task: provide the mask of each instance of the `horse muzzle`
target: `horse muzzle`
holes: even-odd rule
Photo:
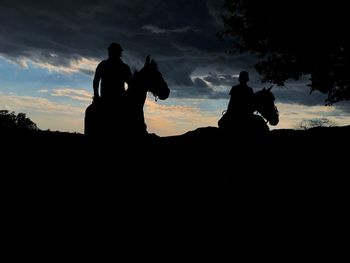
[[[169,97],[170,93],[170,90],[166,84],[165,85],[157,95],[160,100],[165,100]]]
[[[279,122],[279,118],[277,118],[275,119],[269,120],[269,124],[273,126],[276,126]]]

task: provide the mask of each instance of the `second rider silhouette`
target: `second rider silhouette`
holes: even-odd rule
[[[226,113],[221,118],[218,123],[219,128],[221,128],[227,131],[232,131],[234,128],[236,131],[243,130],[251,120],[254,113],[254,93],[252,88],[247,85],[247,83],[249,80],[249,75],[247,71],[242,71],[239,75],[239,84],[232,87],[230,94],[231,96]],[[241,125],[234,125],[238,123]]]
[[[229,102],[227,111],[231,114],[236,118],[243,119],[247,119],[252,115],[254,111],[253,107],[254,95],[253,89],[246,84],[249,80],[249,75],[247,71],[242,71],[239,75],[239,84],[232,87],[230,93],[231,97]]]

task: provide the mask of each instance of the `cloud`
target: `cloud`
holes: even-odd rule
[[[42,129],[47,129],[65,131],[74,131],[83,132],[83,127],[84,113],[85,109],[84,106],[75,106],[65,103],[56,103],[45,98],[30,96],[22,96],[11,93],[0,93],[0,108],[9,110],[17,113],[21,112],[25,113]]]
[[[51,54],[47,57],[33,52],[30,56],[26,57],[12,58],[6,55],[0,55],[0,58],[12,63],[19,65],[22,69],[27,69],[31,66],[35,68],[40,68],[48,70],[50,72],[55,72],[67,74],[82,73],[88,75],[93,75],[97,65],[100,61],[96,59],[92,58],[79,57],[71,58],[62,58],[58,55]]]
[[[279,110],[280,114],[280,122],[277,127],[270,127],[279,129],[284,128],[295,128],[304,120],[317,119],[324,118],[334,122],[338,125],[350,125],[350,115],[346,114],[340,109],[336,107],[327,107],[322,105],[316,106],[308,106],[300,104],[280,103],[275,104]]]
[[[178,105],[176,100],[172,100],[174,104],[168,105],[162,105],[153,101],[151,98],[147,98],[145,106],[145,116],[146,122],[148,126],[148,131],[151,133],[155,133],[161,136],[179,135],[188,131],[193,130],[199,127],[213,126],[217,126],[219,112],[215,111],[211,112],[205,111],[201,109],[197,106],[198,100],[190,100],[186,102],[186,106]]]
[[[166,80],[170,83],[180,83],[191,86],[190,75],[198,66],[212,64],[215,60],[219,65],[220,58],[217,54],[225,55],[223,44],[215,35],[220,28],[213,20],[213,11],[208,9],[220,6],[216,0],[201,1],[197,0],[189,1],[181,0],[171,1],[151,0],[147,1],[111,0],[100,2],[92,0],[53,0],[49,2],[41,1],[3,0],[0,9],[0,55],[15,62],[23,68],[36,67],[67,74],[81,73],[92,75],[98,62],[105,58],[107,54],[106,47],[113,41],[119,42],[124,49],[123,59],[132,66],[139,69],[146,55],[150,54],[158,61]],[[189,91],[192,97],[194,93],[189,88],[181,91]],[[202,93],[209,92],[203,88]]]
[[[175,29],[165,29],[152,25],[144,25],[143,27],[142,25],[142,29],[149,31],[152,33],[156,34],[173,33],[178,33],[193,32],[197,32],[200,30],[190,27],[191,26],[187,26]]]
[[[215,34],[222,29],[221,15],[223,10],[223,0],[175,0],[171,1],[157,0],[108,0],[104,1],[88,0],[58,0],[44,1],[2,0],[0,7],[0,55],[24,69],[34,67],[70,75],[81,73],[92,76],[98,63],[107,56],[107,46],[113,41],[119,42],[125,50],[122,59],[133,68],[140,69],[146,55],[150,54],[158,63],[159,68],[172,91],[171,98],[194,99],[212,99],[229,98],[228,92],[231,86],[237,83],[236,75],[243,70],[248,70],[251,75],[250,85],[256,90],[263,87],[254,68],[257,58],[250,54],[228,53],[229,43],[221,42]],[[323,103],[325,95],[319,93],[309,94],[306,86],[307,78],[299,82],[288,82],[284,88],[274,88],[277,102],[315,106]],[[64,93],[56,91],[55,95],[68,97],[84,101],[88,101],[82,94]],[[344,111],[349,107],[343,106]]]
[[[0,93],[0,108],[9,110],[17,113],[21,112],[28,113],[28,117],[32,119],[42,129],[46,129],[75,132],[83,132],[84,113],[88,104],[80,106],[76,106],[66,103],[57,103],[45,98],[29,96],[22,96],[11,93]],[[177,100],[172,101],[173,104],[165,105],[160,102],[155,102],[152,97],[148,97],[144,108],[146,123],[148,127],[148,132],[157,134],[161,136],[165,136],[182,134],[190,130],[205,126],[215,126],[217,122],[217,117],[220,113],[216,111],[205,112],[198,107],[198,100],[190,100],[186,102],[187,106],[179,105]],[[76,96],[76,94],[85,96],[85,91],[74,90],[70,89],[56,89],[55,92],[61,96]]]
[[[178,99],[172,99],[169,106],[154,102],[151,98],[148,98],[145,107],[145,117],[149,132],[154,132],[162,136],[178,135],[197,128],[211,126],[217,127],[217,123],[220,117],[222,112],[227,106],[227,101],[221,100],[222,107],[215,106],[214,108],[210,108],[210,99],[185,99],[181,99],[181,104],[186,106],[181,106]],[[350,116],[337,107],[326,107],[322,105],[309,106],[293,103],[280,103],[276,104],[280,112],[280,123],[276,126],[270,126],[271,129],[295,129],[304,120],[325,118],[339,125],[350,125]]]
[[[3,0],[0,9],[0,54],[7,59],[15,62],[23,68],[34,67],[43,68],[49,71],[67,74],[83,73],[92,76],[97,65],[107,54],[106,48],[112,40],[118,42],[124,47],[123,60],[133,68],[140,69],[146,55],[150,54],[158,63],[159,68],[172,91],[172,96],[176,98],[207,98],[214,99],[227,97],[227,90],[238,81],[233,77],[243,70],[248,70],[251,74],[251,86],[258,88],[262,87],[260,79],[253,68],[257,58],[251,54],[226,53],[229,49],[228,43],[222,42],[215,36],[222,28],[220,15],[223,9],[223,1],[211,0],[179,0],[171,1],[151,0],[147,1],[109,0],[101,2],[92,0],[63,0],[41,1]],[[304,103],[312,105],[323,102],[323,96],[307,95],[308,89],[304,81],[303,86],[298,84],[298,89],[291,88],[275,89],[276,97],[284,102]]]
[[[219,100],[219,105],[211,99],[177,99],[171,98],[166,101],[161,101],[155,102],[153,97],[149,96],[146,101],[144,109],[146,122],[148,128],[148,132],[157,134],[161,136],[179,135],[191,130],[201,127],[212,126],[217,127],[217,123],[223,110],[226,109],[228,100]],[[85,105],[73,105],[69,102],[60,103],[54,102],[46,98],[30,96],[22,96],[12,93],[0,93],[0,109],[6,109],[17,113],[22,112],[26,113],[41,129],[46,129],[75,132],[83,132],[84,124],[84,112],[89,103],[82,99],[78,101],[86,102]],[[276,104],[280,112],[280,123],[275,127],[270,129],[294,128],[304,120],[324,118],[334,122],[338,125],[350,125],[350,115],[339,106],[327,107],[322,105],[314,106],[308,106],[300,104],[280,102]],[[76,97],[83,98],[87,95],[85,91],[77,89],[62,88],[53,90],[62,97]],[[44,90],[42,94],[46,94],[51,91]]]
[[[231,86],[236,83],[237,83],[238,79],[238,74],[234,75],[228,74],[222,74],[209,72],[209,74],[203,77],[204,80],[210,83],[210,85],[215,86]]]
[[[37,91],[40,93],[47,93],[50,91],[47,89],[41,89]]]
[[[88,90],[81,89],[63,88],[56,88],[58,89],[53,89],[51,94],[52,96],[61,97],[67,97],[72,99],[75,100],[87,102],[91,102],[91,92],[86,91]]]
[[[57,64],[48,62],[44,62],[38,58],[34,59],[27,59],[26,61],[26,65],[31,64],[36,67],[47,69],[50,72],[54,71],[56,72],[70,74],[79,73],[77,72],[83,73],[87,75],[93,75],[97,65],[98,65],[99,61],[95,59],[82,57],[78,57],[80,58],[70,59],[67,65],[62,64]]]
[[[80,115],[85,110],[80,107],[78,107],[68,104],[55,103],[45,98],[40,97],[28,96],[22,96],[12,93],[4,93],[0,92],[0,104],[1,108],[11,110],[25,112],[33,112],[61,114],[74,115]]]
[[[332,106],[336,109],[340,111],[338,112],[342,112],[341,113],[339,116],[349,115],[350,111],[350,103],[347,101],[341,101],[343,102],[339,102]]]

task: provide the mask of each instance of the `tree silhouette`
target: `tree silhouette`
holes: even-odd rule
[[[350,44],[347,27],[348,8],[346,6],[346,1],[334,0],[295,0],[291,1],[269,0],[262,1],[248,0],[226,0],[227,13],[223,16],[224,22],[224,30],[218,34],[223,38],[233,37],[241,52],[250,51],[258,55],[260,60],[256,66],[257,71],[263,76],[263,82],[271,82],[281,86],[289,79],[298,79],[305,75],[310,74],[311,78],[311,92],[315,90],[328,94],[327,104],[350,99],[350,76],[349,72]]]
[[[27,117],[25,113],[18,113],[17,116],[14,112],[10,112],[7,110],[0,110],[0,129],[23,129],[34,130],[38,130],[38,128],[36,124]]]

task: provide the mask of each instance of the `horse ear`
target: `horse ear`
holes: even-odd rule
[[[156,67],[157,67],[157,63],[152,59],[150,63],[152,65]]]
[[[267,90],[267,91],[271,91],[273,86],[272,84]]]
[[[145,62],[145,66],[149,64],[151,60],[150,57],[150,55],[147,55]]]

